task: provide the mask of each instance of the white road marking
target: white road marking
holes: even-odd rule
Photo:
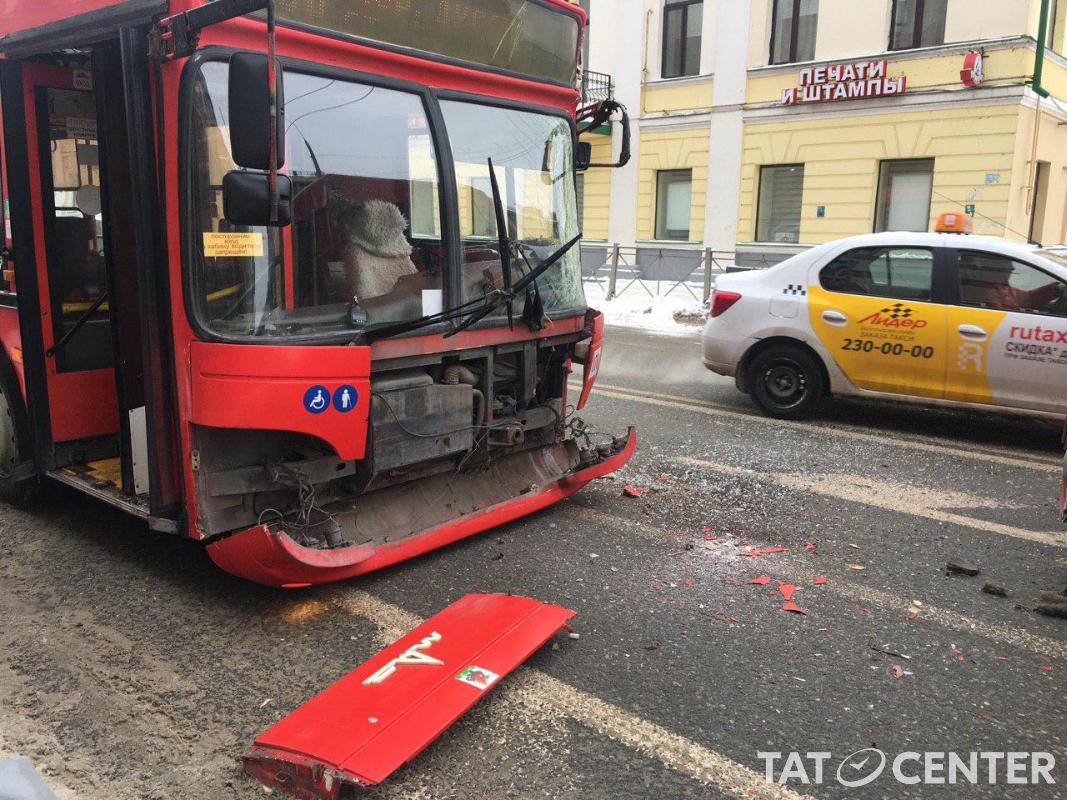
[[[1067,650],[1053,639],[1034,634],[1015,626],[985,622],[923,602],[918,619],[951,630],[973,634],[998,644],[1025,650],[1044,657],[1067,658]],[[838,578],[827,582],[820,589],[875,607],[900,612],[903,618],[913,603],[913,599]],[[622,526],[645,538],[660,542],[678,542],[677,536],[647,523],[592,509],[564,506],[566,513],[602,524],[610,524]],[[801,571],[787,559],[781,557],[775,561],[775,574],[801,584],[811,579],[814,571]]]
[[[725,793],[740,799],[763,798],[778,800],[797,800],[806,796],[782,786],[766,783],[762,774],[682,736],[615,706],[533,668],[522,667],[499,686],[495,703],[519,703],[526,713],[536,716],[548,711],[556,715],[562,714],[603,735],[663,764],[671,769],[708,784],[712,784]],[[337,591],[333,601],[349,612],[364,618],[378,626],[378,639],[384,646],[423,622],[417,616],[365,592],[346,588]]]
[[[594,392],[609,397],[714,416],[741,419],[756,423],[800,431],[808,434],[823,433],[868,441],[884,446],[889,445],[1024,468],[1054,472],[1059,470],[1057,461],[1025,456],[1000,454],[986,451],[920,441],[895,433],[877,434],[851,428],[831,426],[814,422],[797,422],[741,412],[707,404],[693,399],[598,383]]]
[[[921,498],[912,492],[888,491],[889,487],[879,487],[875,479],[863,478],[867,486],[846,482],[841,475],[808,476],[791,473],[759,472],[688,457],[677,458],[677,463],[728,475],[772,482],[785,487],[808,492],[832,499],[843,500],[910,515],[1058,547],[1067,547],[1067,534],[1057,531],[1033,531],[1004,524],[921,506]]]

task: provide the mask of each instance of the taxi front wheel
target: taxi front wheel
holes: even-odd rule
[[[813,356],[801,349],[787,346],[772,346],[754,357],[747,372],[746,385],[753,400],[764,412],[773,417],[788,419],[798,419],[810,416],[824,397],[826,389],[822,371]]]

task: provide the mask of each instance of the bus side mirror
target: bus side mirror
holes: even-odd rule
[[[227,173],[223,179],[223,209],[225,218],[234,225],[265,226],[270,225],[270,197],[268,177],[266,173],[250,172],[235,170]],[[276,188],[278,196],[278,217],[276,226],[283,227],[291,223],[291,208],[292,186],[291,180],[288,175],[278,174]]]
[[[229,132],[232,157],[236,164],[247,169],[266,170],[271,169],[270,158],[269,123],[268,60],[265,54],[238,51],[229,57],[228,108]],[[276,167],[280,167],[285,161],[285,137],[283,73],[280,67],[276,70],[277,137],[275,152]]]
[[[583,171],[588,169],[591,163],[592,157],[592,146],[591,142],[579,141],[575,143],[574,164],[575,171]]]

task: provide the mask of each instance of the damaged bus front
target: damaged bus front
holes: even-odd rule
[[[224,47],[202,47],[184,66],[181,89],[187,309],[198,340],[191,343],[191,451],[197,455],[195,524],[215,561],[226,570],[261,582],[288,586],[344,578],[388,565],[546,506],[626,462],[635,444],[633,431],[617,437],[589,431],[574,412],[584,404],[600,363],[603,317],[586,308],[582,291],[575,177],[575,91],[547,84],[524,91],[519,80],[482,74],[477,91],[469,90],[475,68],[424,60],[419,69],[429,82],[369,71],[360,44],[349,69],[310,60],[301,46],[284,59],[283,111],[278,118],[285,158],[279,177],[284,225],[262,226],[254,214],[265,190],[262,177],[235,162],[242,144],[256,135],[252,92],[234,76],[233,54]],[[581,30],[574,10],[526,2],[516,22],[548,9],[562,32]],[[568,377],[583,364],[581,392],[569,392]],[[292,32],[293,44],[310,45],[308,32]],[[278,34],[285,54],[288,30]]]
[[[635,436],[591,432],[577,416],[596,378],[603,342],[603,317],[586,306],[581,280],[576,172],[591,165],[582,129],[617,124],[625,162],[630,138],[624,110],[612,101],[578,109],[577,77],[584,13],[563,0],[429,2],[418,15],[386,10],[373,0],[233,0],[85,1],[55,19],[23,2],[0,39],[6,181],[13,229],[0,294],[0,390],[9,413],[0,415],[3,439],[14,443],[0,472],[0,491],[12,499],[47,475],[146,519],[151,528],[203,540],[216,563],[233,574],[271,585],[296,586],[341,579],[397,562],[549,505],[626,462]]]

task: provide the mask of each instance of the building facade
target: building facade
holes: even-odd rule
[[[942,211],[973,214],[975,232],[1053,245],[1067,241],[1067,57],[1067,0],[1047,0],[1046,50],[1039,85],[1049,96],[1033,89],[1042,0],[589,0],[590,24],[585,65],[590,75],[609,73],[615,96],[628,107],[633,121],[632,160],[623,170],[591,170],[582,177],[582,216],[585,239],[649,251],[671,247],[700,254],[706,247],[740,264],[774,263],[804,247],[846,236],[881,230],[928,230]],[[594,161],[606,160],[620,145],[617,125],[608,135],[594,136]]]

